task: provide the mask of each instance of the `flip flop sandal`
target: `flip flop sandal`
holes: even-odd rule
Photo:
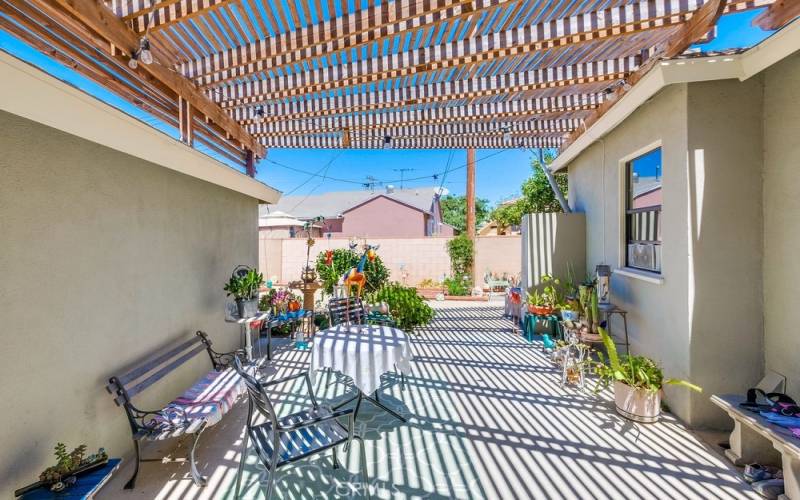
[[[740,403],[741,407],[754,412],[767,411],[771,410],[777,403],[784,403],[797,406],[797,404],[792,398],[785,394],[776,392],[770,393],[766,393],[762,390],[757,388],[752,388],[747,390],[747,401]],[[757,402],[759,395],[768,402],[765,404]]]

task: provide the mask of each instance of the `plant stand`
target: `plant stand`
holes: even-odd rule
[[[547,325],[549,338],[553,341],[563,338],[562,331],[559,318],[553,314],[544,316],[528,313],[525,317],[523,325],[523,336],[528,342],[532,342],[533,338],[536,334],[536,326],[539,321],[545,322]]]
[[[269,312],[259,312],[256,316],[245,318],[231,318],[230,320],[226,318],[226,321],[236,323],[240,325],[242,334],[244,337],[244,343],[247,360],[252,363],[256,361],[253,355],[252,332],[252,323],[265,321],[269,318],[270,314]],[[269,339],[268,348],[268,359],[271,359],[271,339]],[[261,328],[256,328],[257,333]],[[258,344],[260,351],[260,341]]]

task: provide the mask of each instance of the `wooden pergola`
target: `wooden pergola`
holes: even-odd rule
[[[445,148],[562,147],[577,137],[660,59],[678,56],[694,43],[714,36],[715,23],[723,14],[768,6],[758,25],[772,30],[795,18],[800,1],[783,0],[282,0],[0,0],[0,27],[174,127],[187,144],[198,143],[254,173],[254,159],[265,156],[268,148]]]

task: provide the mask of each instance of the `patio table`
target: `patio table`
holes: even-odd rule
[[[340,404],[336,408],[357,400],[355,414],[357,416],[362,400],[367,400],[402,421],[406,419],[380,402],[377,393],[382,375],[396,369],[405,374],[410,374],[411,368],[410,363],[413,357],[409,338],[405,332],[397,328],[375,325],[339,325],[317,333],[314,338],[309,373],[313,381],[316,371],[326,369],[337,371],[352,379],[357,390],[357,395]]]

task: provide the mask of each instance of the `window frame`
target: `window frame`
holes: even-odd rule
[[[618,234],[619,248],[618,261],[619,269],[626,271],[622,275],[645,275],[657,281],[662,281],[663,273],[663,259],[660,272],[628,265],[628,245],[631,232],[629,215],[636,212],[649,211],[658,206],[657,219],[660,225],[663,215],[663,204],[635,209],[630,209],[631,198],[632,162],[656,150],[661,150],[661,175],[663,189],[664,170],[663,166],[664,152],[662,141],[659,139],[627,155],[619,160],[619,229]],[[644,243],[656,243],[663,246],[663,241],[646,241],[642,240],[635,242]]]

